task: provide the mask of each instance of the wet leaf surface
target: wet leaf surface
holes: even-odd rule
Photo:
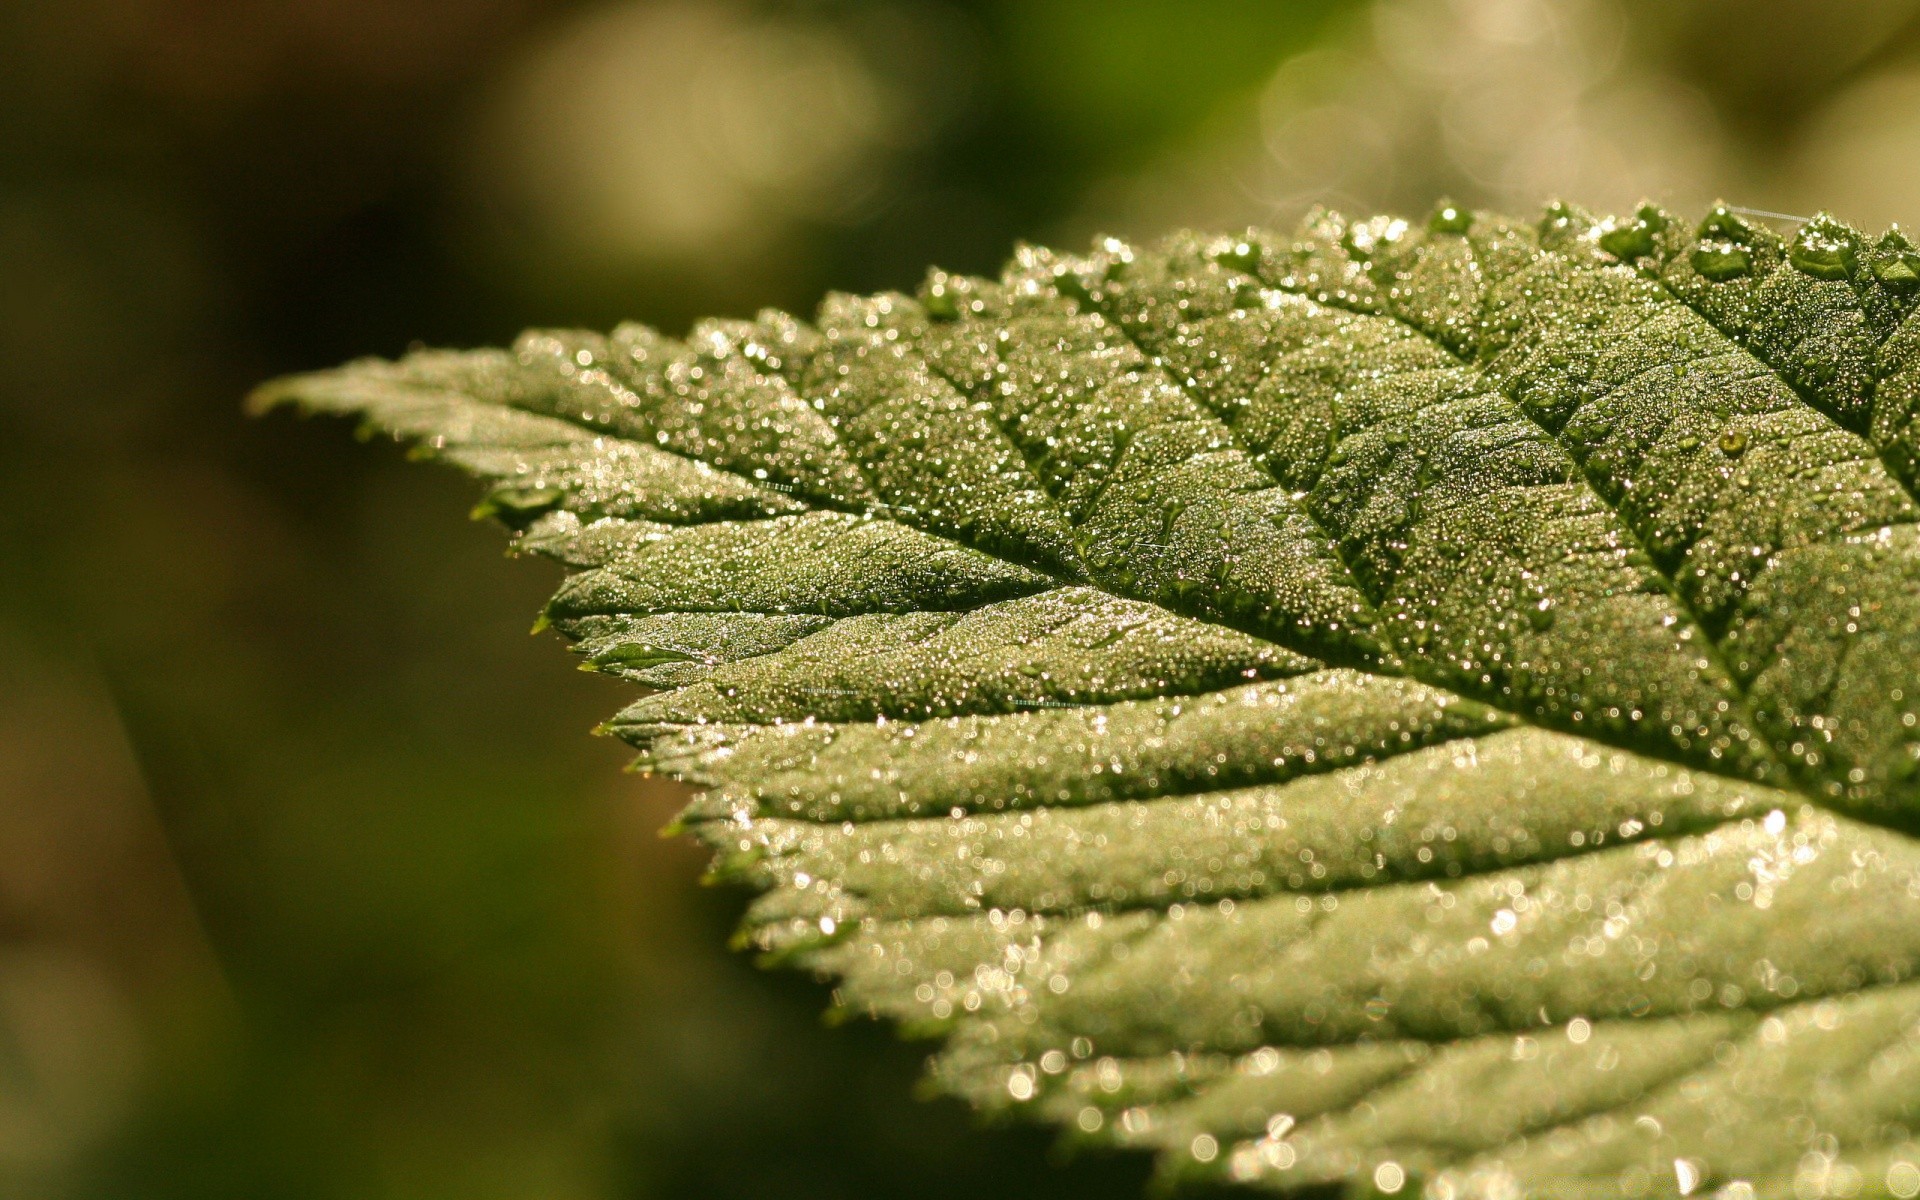
[[[770,955],[837,978],[837,1003],[945,1039],[934,1077],[984,1108],[1057,1120],[1072,1136],[1157,1149],[1168,1176],[1437,1197],[1920,1195],[1920,597],[1920,258],[1897,231],[1874,240],[1822,216],[1787,238],[1721,209],[1691,227],[1656,209],[1605,220],[1558,205],[1531,223],[1445,207],[1424,223],[1316,214],[1292,234],[1180,235],[1147,250],[1106,238],[1080,257],[1024,248],[999,281],[932,274],[918,296],[830,297],[810,324],[782,314],[702,324],[683,342],[640,329],[530,332],[511,351],[427,352],[269,384],[260,401],[351,414],[489,481],[482,509],[575,570],[545,613],[589,666],[652,688],[609,724],[656,770],[707,788],[681,820],[716,850],[716,872],[763,888],[742,936]]]

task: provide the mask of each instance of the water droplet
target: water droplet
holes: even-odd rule
[[[944,272],[936,272],[922,289],[920,300],[929,318],[935,321],[948,322],[957,320],[960,315],[959,301],[954,291],[948,284],[948,278]]]
[[[1826,214],[1820,214],[1801,229],[1789,247],[1789,260],[1795,268],[1812,277],[1824,280],[1842,280],[1848,278],[1857,266],[1857,253],[1851,231]]]
[[[1752,244],[1759,231],[1732,209],[1724,204],[1717,204],[1702,221],[1697,230],[1697,237],[1702,240],[1719,238],[1746,245]]]
[[[1749,248],[1762,234],[1724,205],[1715,207],[1702,222],[1697,231],[1698,245],[1690,257],[1691,266],[1698,274],[1712,282],[1722,282],[1746,275],[1752,270],[1752,256]]]
[[[1637,212],[1633,221],[1608,230],[1600,235],[1599,244],[1603,250],[1623,260],[1630,261],[1653,254],[1657,246],[1657,235],[1668,227],[1669,221],[1663,212],[1651,205],[1643,205]]]
[[[1468,210],[1447,202],[1443,202],[1428,218],[1428,231],[1437,234],[1463,235],[1470,231],[1474,222],[1473,214]]]
[[[1553,601],[1547,598],[1543,598],[1526,610],[1528,623],[1534,631],[1545,632],[1552,627],[1556,619]]]
[[[1690,264],[1697,273],[1712,282],[1723,282],[1749,274],[1752,265],[1751,254],[1745,247],[1726,241],[1702,242],[1690,255]]]
[[[1586,214],[1561,201],[1553,201],[1546,208],[1538,225],[1538,230],[1542,246],[1551,249],[1561,248],[1572,243],[1592,227],[1592,219]]]
[[[1213,258],[1221,266],[1251,274],[1257,273],[1262,257],[1262,248],[1259,243],[1249,240],[1243,240],[1225,246],[1214,253]]]
[[[1722,434],[1718,442],[1721,452],[1729,458],[1736,458],[1745,452],[1749,443],[1749,438],[1745,432],[1737,429],[1729,429]]]
[[[1920,254],[1899,229],[1891,229],[1880,239],[1872,267],[1875,278],[1883,285],[1896,292],[1907,293],[1920,289]]]

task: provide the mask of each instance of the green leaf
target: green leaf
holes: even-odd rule
[[[260,399],[353,414],[489,480],[485,509],[574,570],[545,614],[595,668],[654,688],[611,721],[644,766],[707,788],[681,820],[717,850],[717,873],[763,887],[742,936],[760,949],[838,979],[836,1003],[947,1039],[934,1078],[986,1109],[1055,1119],[1074,1136],[1158,1149],[1167,1174],[1444,1197],[1917,1194],[1920,1184],[1920,502],[1920,292],[1912,244],[1817,217],[1788,239],[1720,208],[1695,227],[1653,209],[1607,221],[1558,205],[1534,224],[1444,206],[1426,223],[1316,215],[1293,235],[1177,236],[1149,251],[1105,239],[1084,257],[1024,248],[998,282],[933,274],[921,296],[829,297],[811,326],[782,314],[700,325],[684,343],[644,330],[529,333],[510,352],[422,353],[269,384]]]

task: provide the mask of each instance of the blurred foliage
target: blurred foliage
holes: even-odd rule
[[[1131,1194],[1146,1172],[1126,1157],[1054,1166],[1042,1131],[978,1129],[951,1103],[906,1103],[923,1051],[874,1026],[822,1033],[818,985],[758,970],[723,945],[742,898],[697,888],[699,854],[653,834],[682,798],[619,772],[621,752],[581,735],[624,698],[524,629],[554,577],[537,563],[502,564],[495,532],[449,520],[472,493],[460,479],[414,475],[330,429],[240,418],[237,400],[258,379],[409,344],[501,342],[525,324],[686,321],[773,304],[805,310],[824,289],[911,288],[927,264],[991,271],[1019,236],[1067,244],[1103,226],[1144,238],[1174,224],[1283,220],[1317,199],[1360,208],[1425,206],[1443,189],[1464,201],[1530,208],[1552,192],[1597,205],[1730,200],[1790,212],[1812,189],[1866,225],[1920,216],[1920,0],[1378,0],[981,0],[543,3],[527,0],[0,0],[0,798],[0,1194],[27,1197],[548,1197]]]

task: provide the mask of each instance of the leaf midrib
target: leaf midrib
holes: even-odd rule
[[[1333,666],[1345,666],[1379,675],[1404,678],[1461,695],[1504,713],[1530,726],[1577,736],[1686,767],[1748,782],[1765,782],[1721,760],[1689,758],[1657,743],[1624,737],[1614,738],[1598,736],[1591,730],[1572,723],[1553,724],[1540,720],[1538,715],[1506,702],[1495,693],[1470,688],[1466,681],[1451,678],[1438,671],[1423,671],[1396,658],[1337,653],[1339,648],[1316,644],[1290,644],[1271,629],[1254,622],[1238,623],[1182,607],[1171,610],[1189,618],[1251,635],[1317,658]],[[1087,310],[1130,345],[1153,371],[1188,398],[1198,411],[1222,430],[1230,443],[1258,465],[1261,460],[1249,451],[1238,432],[1215,414],[1209,406],[1149,348],[1143,346],[1123,322],[1111,319],[1095,310]],[[1292,510],[1304,518],[1332,549],[1355,592],[1372,606],[1379,602],[1363,584],[1350,555],[1343,548],[1341,542],[1309,508],[1300,504],[1270,470],[1263,465],[1259,468],[1286,497]],[[997,409],[989,403],[988,409],[996,429],[1019,457],[1037,488],[1050,499],[1054,499],[1019,440],[1008,433]],[[942,368],[934,359],[910,346],[907,350],[935,377],[954,389],[959,395],[978,400],[978,391]],[[1419,334],[1422,338],[1446,351],[1450,360],[1463,363],[1484,383],[1484,372],[1471,361],[1466,360],[1429,333],[1397,316],[1388,317]],[[1750,723],[1748,731],[1769,761],[1774,761],[1772,749],[1751,722],[1751,707],[1743,692],[1736,690],[1733,698],[1741,704]],[[1716,663],[1721,663],[1717,648],[1688,605],[1683,609],[1698,629],[1703,643],[1712,649]],[[978,546],[967,546],[975,551],[1036,570],[1041,569]],[[1600,501],[1644,550],[1630,525],[1601,496]],[[781,369],[774,372],[803,400],[805,395],[798,382]],[[1656,570],[1656,575],[1671,596],[1675,592],[1671,579]],[[847,454],[871,485],[870,477],[856,455]],[[1502,390],[1489,388],[1492,392],[1513,403]],[[1355,308],[1347,310],[1371,316],[1383,316]],[[1564,454],[1566,449],[1554,438],[1552,444]],[[1099,586],[1090,579],[1083,581],[1064,581]],[[930,536],[946,537],[932,531],[922,530]],[[1303,295],[1290,289],[1279,288],[1292,294]],[[1730,682],[1733,676],[1721,665]],[[947,537],[957,545],[968,545]],[[1111,595],[1121,595],[1100,587]],[[974,318],[962,318],[963,324]]]
[[[1187,606],[1172,607],[1153,600],[1182,616],[1259,638],[1314,657],[1332,666],[1345,666],[1383,676],[1404,678],[1466,696],[1528,725],[1580,737],[1713,774],[1749,782],[1765,782],[1725,761],[1687,757],[1657,743],[1625,737],[1610,737],[1571,723],[1553,724],[1494,693],[1470,688],[1466,682],[1389,659],[1352,652],[1342,655],[1337,648],[1316,644],[1290,645],[1257,621],[1238,622],[1194,611]],[[1224,430],[1231,444],[1249,456],[1286,496],[1291,509],[1302,516],[1332,549],[1355,593],[1373,604],[1378,601],[1362,583],[1351,559],[1339,540],[1310,509],[1298,503],[1258,457],[1249,453],[1239,432],[1223,420],[1156,355],[1138,341],[1124,323],[1100,315],[1104,325],[1126,340],[1154,371],[1192,400],[1198,410]],[[1768,759],[1778,765],[1774,750],[1751,718],[1751,702],[1733,674],[1727,670],[1719,648],[1690,604],[1685,601],[1669,576],[1654,565],[1653,574],[1699,632],[1701,643],[1729,682],[1755,744]],[[1416,324],[1391,311],[1368,310],[1357,305],[1314,297],[1307,289],[1287,286],[1255,275],[1266,287],[1313,302],[1359,315],[1391,320],[1447,353],[1448,359],[1467,368],[1485,384],[1484,368]],[[1029,571],[1057,586],[1092,586],[1091,578],[1070,576],[1045,563],[1006,552],[1004,548],[975,545],[944,532],[902,520],[898,522],[922,534]],[[876,497],[876,504],[862,508],[813,495],[802,498],[813,507],[859,517],[904,510],[881,500],[869,467],[839,440],[837,430],[832,430],[836,446]],[[647,445],[645,441],[616,434],[575,414],[524,409],[517,405],[506,406],[564,422],[598,436]],[[689,463],[701,465],[755,488],[766,487],[766,483],[670,446],[656,445],[656,449]],[[1003,430],[997,411],[991,419],[1025,466],[1036,488],[1052,500],[1024,448]],[[1618,509],[1604,499],[1583,468],[1580,476],[1636,545],[1645,550],[1644,542]],[[973,398],[976,392],[942,370],[930,358],[916,349],[912,351],[930,373],[964,396]],[[785,368],[756,363],[755,368],[779,380],[803,403],[808,398],[803,387]],[[1816,802],[1826,804],[1822,796],[1808,789],[1796,773],[1789,772],[1797,791]],[[1549,430],[1543,430],[1557,449],[1567,455],[1565,445]],[[1504,390],[1490,387],[1491,391],[1525,413]],[[698,527],[711,521],[687,521],[684,527]],[[1777,376],[1772,366],[1755,355],[1755,360]],[[659,522],[678,526],[682,522]],[[782,494],[795,495],[781,487]],[[898,520],[888,515],[878,519]],[[1529,423],[1541,427],[1530,416]]]

